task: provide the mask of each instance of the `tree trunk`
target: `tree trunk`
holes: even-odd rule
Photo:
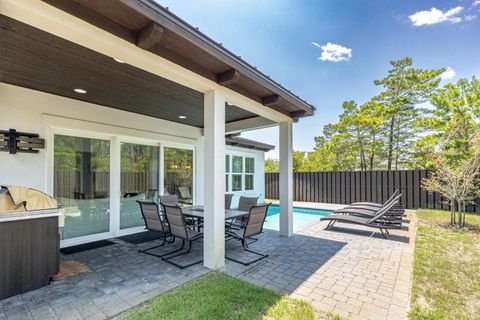
[[[372,142],[371,152],[370,161],[370,171],[373,171],[374,161],[375,153],[375,149],[376,137],[377,136],[373,135]]]
[[[394,136],[395,122],[395,118],[393,115],[390,121],[388,148],[387,161],[387,169],[390,171],[392,168],[393,152]]]
[[[455,203],[453,199],[450,203],[451,203],[450,208],[451,213],[450,216],[450,221],[451,219],[450,224],[453,226],[455,223]]]

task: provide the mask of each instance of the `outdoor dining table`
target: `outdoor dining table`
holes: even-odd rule
[[[197,205],[197,206],[188,207],[183,209],[183,214],[186,216],[195,218],[199,219],[203,219],[204,217],[204,207],[202,206]],[[230,220],[241,217],[247,216],[249,213],[249,211],[244,211],[236,209],[225,209],[225,220]]]

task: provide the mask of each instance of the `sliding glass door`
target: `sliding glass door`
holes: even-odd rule
[[[181,203],[186,204],[193,204],[193,175],[194,171],[193,168],[194,164],[193,149],[186,149],[170,147],[164,147],[164,195],[177,195]]]
[[[159,147],[155,146],[129,143],[121,143],[121,164],[120,181],[121,185],[120,200],[120,229],[125,229],[135,227],[139,227],[144,225],[137,200],[148,200],[158,202],[159,178]]]
[[[53,195],[64,208],[64,224],[60,229],[62,245],[71,245],[136,232],[145,226],[137,200],[147,200],[159,203],[159,195],[177,195],[181,203],[193,205],[194,191],[194,149],[171,144],[161,147],[161,142],[147,142],[137,143],[133,140],[125,140],[115,137],[96,135],[89,136],[80,132],[74,136],[59,130],[54,132],[53,161]]]
[[[65,214],[64,226],[59,230],[62,240],[108,232],[110,223],[110,141],[106,140],[86,138],[62,135],[54,135],[54,196],[64,208]]]

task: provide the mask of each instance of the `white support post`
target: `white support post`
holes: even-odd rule
[[[293,161],[292,157],[293,151],[293,137],[292,122],[282,122],[279,126],[279,160],[280,164],[279,185],[280,207],[280,236],[291,236],[293,232]]]
[[[225,258],[225,223],[224,219],[225,213],[225,199],[224,197],[225,191],[225,98],[217,89],[204,94],[204,191],[204,266],[214,270],[224,266]]]

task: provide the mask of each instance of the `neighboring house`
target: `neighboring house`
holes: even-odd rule
[[[264,197],[263,153],[273,147],[236,136],[239,132],[279,125],[281,176],[280,204],[282,208],[280,234],[289,236],[292,231],[292,124],[300,118],[312,115],[316,109],[232,53],[165,9],[148,0],[109,1],[108,5],[86,0],[71,1],[3,0],[0,9],[1,72],[0,77],[0,130],[16,129],[20,132],[37,134],[45,140],[45,148],[38,147],[39,153],[16,153],[0,152],[0,184],[25,186],[42,190],[58,199],[65,210],[65,225],[61,234],[61,246],[67,246],[142,231],[143,225],[135,199],[156,199],[160,194],[177,193],[185,203],[205,204],[205,266],[218,267],[223,265],[224,242],[213,240],[223,237],[222,224],[213,224],[214,219],[223,219],[224,192]]]

